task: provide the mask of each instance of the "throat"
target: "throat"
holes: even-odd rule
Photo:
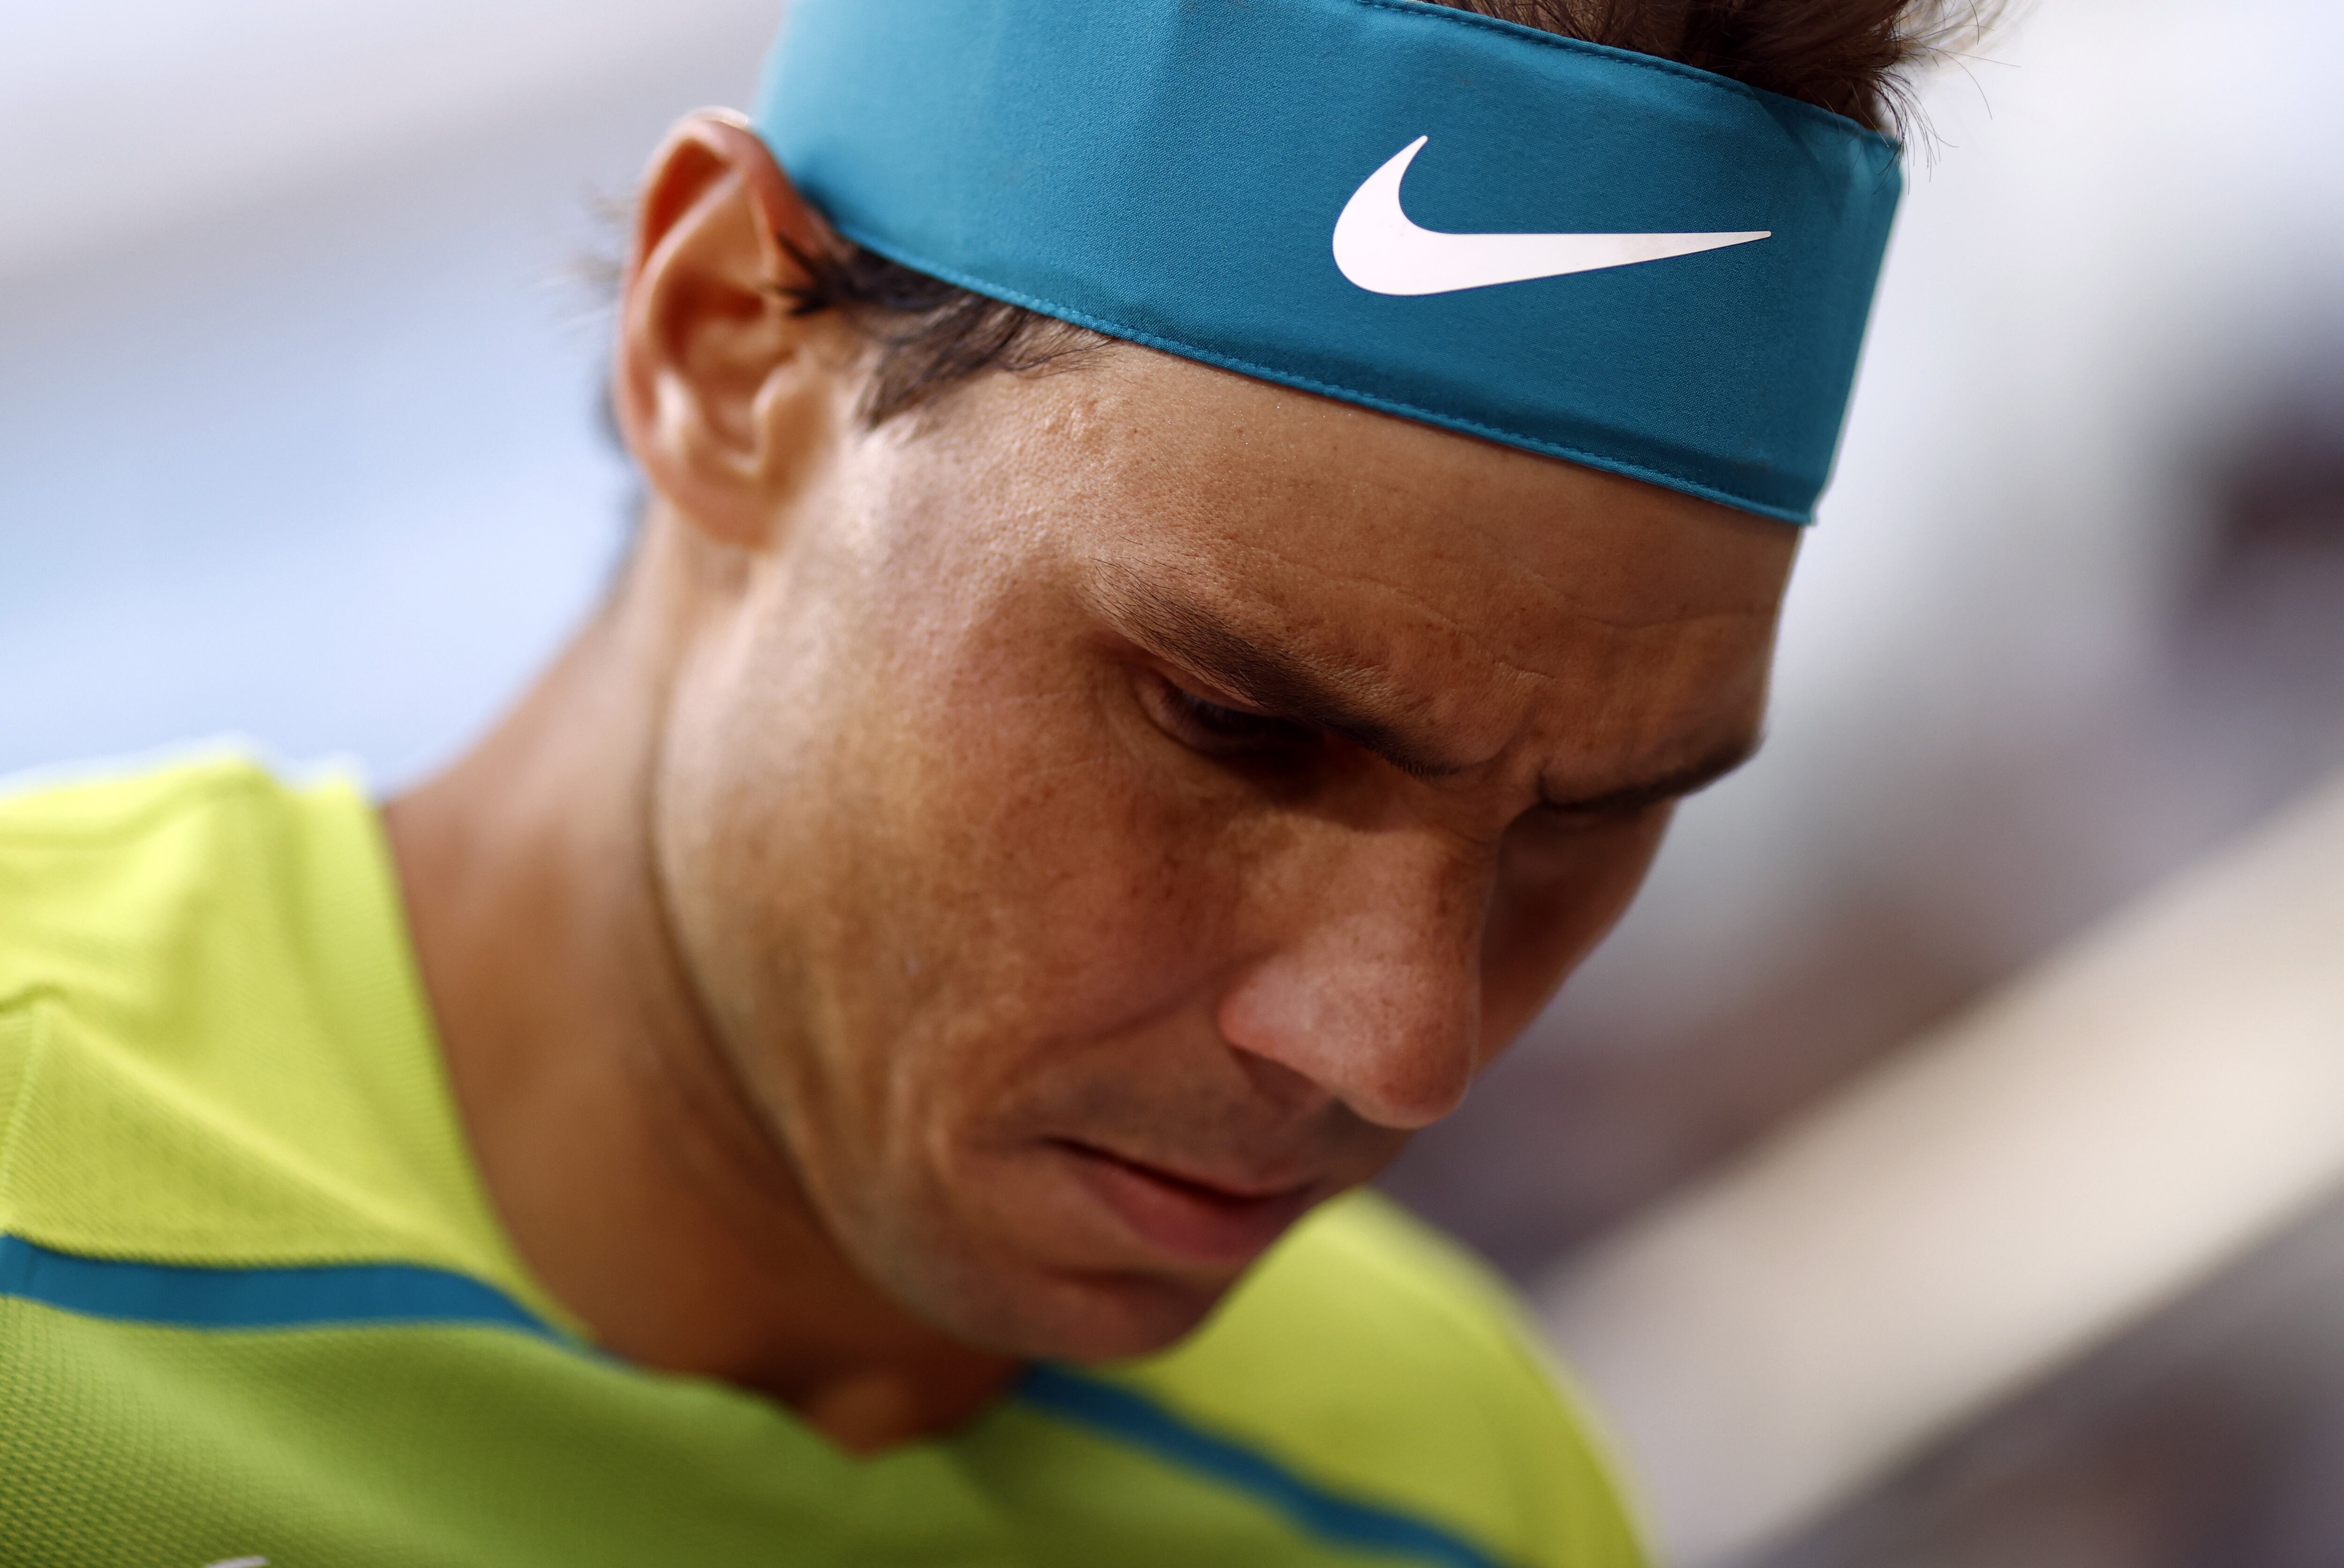
[[[985,1356],[838,1373],[791,1396],[766,1390],[842,1451],[865,1458],[915,1442],[947,1435],[970,1424],[1010,1391],[1026,1369],[1019,1363]]]
[[[718,1379],[783,1403],[844,1452],[863,1456],[949,1433],[973,1421],[1015,1384],[1026,1363],[955,1341],[902,1307],[859,1271],[823,1225],[782,1141],[757,1110],[755,1097],[702,1019],[698,1027],[643,1037],[628,1056],[623,1100],[642,1151],[631,1165],[637,1246],[664,1258],[661,1271],[672,1288],[648,1301],[633,1290],[607,1291],[606,1347],[648,1367]]]

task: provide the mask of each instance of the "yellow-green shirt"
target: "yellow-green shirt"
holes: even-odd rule
[[[1642,1561],[1598,1446],[1500,1288],[1445,1244],[1371,1196],[1339,1200],[1298,1227],[1196,1335],[1163,1356],[1107,1368],[1041,1367],[961,1432],[860,1460],[841,1453],[783,1407],[719,1382],[645,1372],[595,1351],[520,1263],[489,1208],[453,1111],[376,813],[347,781],[292,788],[248,762],[226,757],[0,802],[0,1562],[21,1568],[183,1568],[264,1560],[274,1568],[798,1564],[1446,1564],[1455,1568],[1627,1568]]]

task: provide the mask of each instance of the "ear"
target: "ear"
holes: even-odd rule
[[[626,441],[652,487],[690,521],[721,541],[753,550],[768,541],[776,515],[849,418],[848,378],[854,359],[839,323],[828,318],[793,316],[788,288],[806,277],[789,248],[809,256],[834,253],[838,241],[823,219],[803,201],[748,123],[726,111],[702,111],[680,123],[656,156],[643,192],[621,303],[614,374],[614,404]]]

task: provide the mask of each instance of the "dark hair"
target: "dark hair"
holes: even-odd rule
[[[1438,4],[1584,40],[1666,57],[1834,111],[1874,130],[1905,129],[1913,117],[1907,73],[1983,35],[2000,0],[1431,0]],[[875,358],[861,410],[874,427],[987,370],[1036,371],[1110,341],[1099,334],[962,288],[851,244],[830,255],[795,254],[805,279],[789,290],[798,315],[838,309],[873,339]]]

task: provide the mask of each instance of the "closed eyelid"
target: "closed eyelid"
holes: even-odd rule
[[[1230,691],[1217,682],[1204,678],[1199,673],[1169,667],[1151,672],[1176,693],[1193,702],[1204,703],[1256,718],[1282,720],[1284,716],[1274,713],[1245,695]]]
[[[1629,817],[1660,805],[1674,804],[1709,786],[1745,764],[1759,748],[1759,739],[1754,736],[1723,744],[1693,764],[1649,780],[1594,794],[1572,798],[1547,797],[1541,807],[1558,815],[1585,819]]]
[[[1306,659],[1257,645],[1206,608],[1157,591],[1123,572],[1114,572],[1105,585],[1104,607],[1132,643],[1167,669],[1186,671],[1210,688],[1232,692],[1237,700],[1226,705],[1250,710],[1349,741],[1386,759],[1413,776],[1433,780],[1461,771],[1426,744],[1365,710],[1360,677],[1317,669]]]

